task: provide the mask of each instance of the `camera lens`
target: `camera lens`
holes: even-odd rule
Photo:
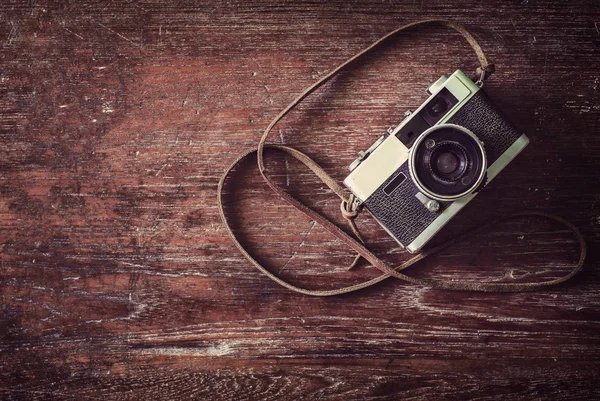
[[[453,200],[458,199],[470,193],[477,188],[485,176],[486,165],[486,157],[481,143],[473,133],[462,127],[450,124],[443,124],[431,128],[423,133],[415,142],[411,149],[410,160],[410,170],[413,180],[421,192],[435,199],[442,200]]]
[[[426,166],[434,178],[441,182],[447,183],[451,183],[463,177],[469,164],[470,157],[466,149],[460,142],[453,139],[446,138],[435,140],[430,138],[426,141],[433,141],[435,146],[429,147],[430,151],[425,153],[423,162]]]

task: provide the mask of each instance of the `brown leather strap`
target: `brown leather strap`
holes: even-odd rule
[[[573,277],[583,266],[586,253],[586,244],[582,235],[576,227],[562,218],[541,212],[531,211],[517,213],[491,222],[429,250],[416,255],[407,261],[395,267],[390,267],[366,248],[353,221],[358,211],[352,209],[352,197],[315,162],[305,154],[291,147],[278,145],[266,145],[266,141],[271,130],[287,113],[311,93],[330,79],[343,68],[401,31],[421,24],[441,24],[454,29],[463,35],[474,50],[480,63],[477,72],[479,80],[486,79],[494,70],[493,65],[489,64],[480,46],[469,32],[459,24],[443,20],[426,20],[409,24],[394,30],[342,64],[305,90],[272,121],[263,134],[257,148],[248,150],[240,155],[227,169],[219,182],[218,189],[218,202],[220,214],[227,231],[237,248],[253,265],[270,278],[286,288],[305,294],[319,296],[328,296],[350,292],[373,285],[389,277],[394,277],[412,283],[440,289],[488,292],[510,292],[531,291],[559,284]],[[292,285],[269,271],[254,259],[241,244],[231,229],[225,215],[222,196],[226,179],[234,167],[246,158],[256,153],[259,170],[264,179],[273,191],[311,219],[318,223],[382,272],[379,277],[352,286],[326,291],[305,289]],[[580,246],[580,259],[568,274],[557,279],[532,283],[509,283],[453,281],[430,279],[418,279],[399,272],[405,268],[467,237],[480,232],[502,221],[525,216],[540,216],[560,223],[568,227],[574,234]],[[267,174],[264,162],[264,151],[265,147],[284,152],[300,161],[308,167],[331,189],[342,199],[342,214],[349,220],[355,239],[324,216],[295,199],[273,181]],[[350,267],[356,264],[357,258]]]

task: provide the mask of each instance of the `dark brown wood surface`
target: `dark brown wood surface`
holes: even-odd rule
[[[139,400],[243,400],[548,399],[591,400],[600,398],[600,276],[598,272],[600,229],[600,3],[593,1],[519,1],[294,2],[11,1],[0,4],[0,400]],[[580,227],[591,249],[583,272],[567,285],[543,292],[516,294],[447,293],[389,280],[369,290],[328,299],[297,295],[263,277],[235,249],[220,220],[216,202],[217,181],[226,167],[241,151],[256,144],[265,126],[293,97],[332,68],[385,33],[407,22],[440,16],[467,24],[498,68],[485,87],[497,104],[531,138],[531,145],[436,238],[437,243],[488,219],[526,208],[555,212]],[[308,153],[341,182],[354,156],[426,98],[424,90],[443,73],[475,70],[476,59],[462,37],[441,27],[409,31],[343,73],[312,96],[276,128],[270,142],[290,144]],[[311,288],[332,288],[376,276],[375,268],[364,266],[345,272],[354,255],[322,229],[270,194],[252,162],[237,169],[226,189],[227,214],[254,256],[290,282]],[[410,274],[463,280],[540,279],[564,274],[578,257],[574,239],[563,228],[533,218],[503,224],[410,269]],[[337,198],[301,165],[273,154],[268,157],[271,174],[293,194],[342,224]],[[372,249],[390,264],[409,258],[366,214],[357,220]]]

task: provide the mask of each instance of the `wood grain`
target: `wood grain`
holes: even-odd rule
[[[14,0],[0,4],[0,398],[8,400],[134,400],[143,399],[256,400],[535,399],[594,400],[600,398],[600,285],[598,245],[600,240],[600,123],[600,5],[590,0],[560,1],[420,2],[170,2],[162,1],[63,2]],[[216,184],[226,166],[243,150],[256,144],[266,124],[298,93],[328,71],[387,32],[409,21],[440,16],[467,24],[498,68],[485,88],[492,98],[531,139],[531,145],[436,238],[436,243],[494,217],[525,208],[548,210],[569,219],[583,231],[590,249],[584,272],[566,286],[529,294],[479,294],[436,291],[390,280],[358,293],[320,300],[292,293],[260,275],[235,249],[218,218]],[[308,99],[276,128],[270,142],[293,145],[311,156],[341,181],[356,154],[425,99],[425,88],[443,73],[474,69],[477,61],[461,37],[442,28],[412,30],[346,71]],[[376,276],[376,269],[365,266],[346,272],[353,255],[325,231],[271,195],[250,162],[237,169],[226,189],[227,213],[238,233],[258,259],[293,283],[312,288],[333,288]],[[556,225],[532,219],[506,223],[409,270],[412,275],[474,280],[539,279],[561,275],[577,257],[574,239]],[[269,155],[269,170],[291,193],[343,225],[335,196],[304,168],[277,155]],[[397,262],[409,257],[365,214],[358,222],[371,248],[386,261]]]

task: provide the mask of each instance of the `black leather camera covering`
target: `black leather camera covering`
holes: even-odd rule
[[[415,196],[419,191],[410,177],[407,161],[391,176],[362,204],[403,246],[407,246],[415,240],[452,202],[440,202],[440,209],[436,212],[430,212],[425,207]],[[499,113],[483,90],[479,90],[465,105],[446,122],[462,126],[470,130],[483,142],[488,160],[488,168],[522,135]],[[408,178],[390,195],[385,194],[383,190],[399,173],[404,173]]]

